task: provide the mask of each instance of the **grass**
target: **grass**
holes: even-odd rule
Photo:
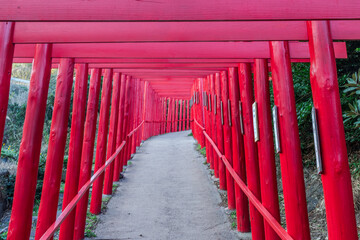
[[[187,135],[189,136],[193,136],[193,133],[191,132]]]
[[[91,238],[96,237],[96,233],[95,235],[94,231],[99,220],[97,216],[93,214],[88,211],[86,217],[85,235],[85,237],[87,237]]]

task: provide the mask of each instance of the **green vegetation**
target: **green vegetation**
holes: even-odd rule
[[[205,158],[206,156],[206,147],[202,148],[201,149],[201,145],[199,144],[197,145],[197,149]]]
[[[87,237],[91,238],[96,237],[96,233],[95,235],[94,231],[99,220],[97,216],[93,214],[88,211],[86,217],[85,235],[85,237]]]

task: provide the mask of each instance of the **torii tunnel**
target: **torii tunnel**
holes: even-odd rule
[[[102,193],[111,195],[113,182],[118,180],[124,166],[141,142],[155,135],[191,129],[201,146],[206,146],[207,159],[220,183],[220,188],[228,192],[228,209],[236,209],[239,232],[251,232],[253,240],[267,239],[310,240],[310,235],[299,134],[296,114],[291,62],[311,62],[310,77],[314,107],[313,116],[318,131],[316,137],[319,173],[322,180],[329,240],[347,240],[358,239],[352,190],[340,101],[335,58],[347,58],[345,40],[360,40],[360,2],[356,0],[306,0],[298,1],[276,0],[224,0],[220,1],[186,0],[153,1],[77,0],[48,1],[28,0],[1,0],[0,23],[0,140],[3,136],[9,95],[12,63],[33,63],[26,113],[20,150],[8,239],[29,239],[30,235],[42,136],[51,68],[58,68],[55,99],[42,194],[38,215],[35,239],[50,239],[59,228],[59,240],[83,239],[87,207],[90,200],[90,213],[100,214]],[[68,161],[62,214],[56,217],[73,83],[74,91]],[[281,226],[275,164],[275,151],[279,153],[285,206],[286,229]],[[268,71],[272,73],[272,79],[275,108],[271,109]],[[90,175],[95,146],[96,147],[94,175]],[[92,185],[92,194],[89,200],[89,189]],[[100,108],[98,127],[97,118],[99,104]],[[273,132],[272,117],[275,127]]]

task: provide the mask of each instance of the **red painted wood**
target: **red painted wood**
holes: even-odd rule
[[[112,69],[106,69],[103,79],[101,97],[101,102],[99,119],[98,128],[97,141],[96,150],[94,171],[96,172],[99,168],[105,164],[106,158],[106,151],[108,132],[110,104],[111,98],[111,94],[113,75]],[[92,190],[90,208],[90,212],[97,215],[101,213],[101,209],[102,197],[103,188],[104,174],[101,174],[98,179],[94,182]]]
[[[186,126],[187,124],[186,128],[187,130],[190,129],[191,112],[190,104],[190,100],[187,100],[187,122]]]
[[[202,109],[204,113],[204,128],[209,132],[210,132],[209,127],[209,123],[207,105],[207,98],[208,86],[209,76],[206,76],[204,79],[204,91],[202,92],[201,93],[203,97],[203,100]],[[210,146],[211,145],[207,142],[209,141],[205,141],[206,155],[206,160],[208,164],[209,162],[211,166]]]
[[[121,82],[119,73],[113,73],[113,83],[112,94],[110,119],[108,139],[108,143],[106,157],[108,160],[111,156],[116,150],[117,135],[118,119],[119,114],[120,86]],[[107,195],[112,194],[112,190],[114,173],[114,167],[115,163],[114,162],[105,170],[104,186],[103,193]]]
[[[79,42],[83,43],[88,42],[138,42],[171,41],[240,41],[293,40],[308,40],[306,25],[306,21],[220,21],[209,24],[209,22],[20,22],[16,23],[14,35],[14,43],[72,43]],[[360,20],[334,20],[330,22],[331,26],[331,32],[335,40],[355,40],[360,39]],[[114,29],[121,29],[121,31],[114,31]]]
[[[308,23],[309,44],[311,56],[311,61],[310,78],[312,89],[314,105],[317,112],[323,168],[323,173],[321,177],[323,185],[329,239],[358,239],[355,218],[351,182],[351,178],[349,169],[344,130],[337,77],[336,66],[329,27],[327,21],[313,21]]]
[[[82,149],[79,181],[78,190],[80,191],[83,186],[90,180],[94,149],[94,144],[96,131],[97,115],[99,100],[101,80],[101,69],[92,69],[89,90],[87,106],[85,123],[84,136],[82,145]],[[73,238],[76,240],[84,238],[85,223],[86,219],[86,214],[88,205],[89,191],[86,191],[82,199],[78,203],[76,209],[75,225],[74,230],[74,234]]]
[[[74,59],[62,59],[60,63],[56,84],[56,90],[50,131],[45,170],[41,198],[39,208],[36,228],[35,239],[39,239],[51,225],[55,220],[57,214],[60,186],[67,133],[67,129],[70,109],[71,95],[73,82],[74,66]]]
[[[134,95],[134,79],[129,76],[128,75],[129,86],[127,98],[127,114],[128,112],[127,118],[127,122],[125,130],[125,134],[127,134],[130,132],[132,124],[133,104],[133,103],[132,99]],[[130,151],[131,147],[131,140],[130,142],[128,138],[128,143],[125,147],[124,151],[123,166],[127,166],[128,162],[129,159],[131,155]]]
[[[229,107],[228,105],[229,93],[228,72],[222,71],[220,74],[221,80],[220,84],[221,88],[221,99],[223,107],[223,130],[224,154],[229,161],[231,165],[233,164],[232,153],[232,134],[230,124],[231,119],[228,111]],[[228,200],[228,209],[236,209],[235,200],[235,196],[234,181],[232,177],[228,171],[226,171],[227,194]]]
[[[78,203],[85,195],[88,191],[90,187],[93,183],[100,175],[104,173],[105,169],[114,161],[116,157],[122,150],[126,143],[124,140],[121,145],[117,148],[115,152],[97,172],[95,172],[93,176],[85,183],[83,187],[80,188],[78,193],[77,194],[71,201],[68,205],[56,220],[48,229],[45,233],[41,238],[40,240],[47,240],[51,239],[59,227],[63,222],[69,215],[73,210]],[[139,126],[138,126],[130,132],[127,136],[128,137],[132,136],[132,135],[138,131],[143,124],[145,122],[141,122]]]
[[[244,58],[185,58],[127,58],[121,58],[115,57],[113,58],[75,58],[75,63],[145,63],[204,63],[237,63],[244,62],[253,63],[254,59]],[[32,63],[32,57],[23,58],[13,58],[13,63]],[[123,73],[131,74],[125,71],[138,71],[143,72],[148,71],[145,69],[121,69],[126,72]],[[295,58],[297,59],[291,59],[292,62],[309,62],[309,59]],[[53,58],[51,63],[59,63],[60,58]],[[172,71],[181,71],[181,69],[176,69]]]
[[[93,176],[81,187],[76,195],[62,212],[53,224],[51,225],[40,239],[41,240],[48,240],[52,238],[52,237],[58,229],[64,222],[68,218],[70,214],[76,207],[76,206],[86,194],[89,190],[94,181],[103,173],[108,166],[108,165],[112,163],[116,157],[121,151],[125,145],[126,141],[123,141],[121,145],[118,147],[116,151],[97,172],[95,172]]]
[[[280,224],[267,210],[262,204],[260,201],[251,191],[246,185],[246,184],[238,175],[224,155],[222,155],[216,145],[212,140],[208,134],[204,131],[203,133],[208,140],[214,148],[219,156],[234,179],[236,183],[247,196],[249,200],[264,217],[266,220],[276,232],[282,240],[289,240],[293,239]]]
[[[270,99],[269,82],[267,67],[267,59],[255,59],[254,70],[254,84],[255,100],[258,107],[257,114],[258,112],[259,132],[259,140],[257,143],[257,148],[259,160],[260,180],[262,203],[264,206],[278,222],[280,222],[279,199],[277,187],[277,181],[275,160],[274,145],[272,127]],[[264,220],[265,235],[266,239],[279,239],[279,237],[269,224]]]
[[[244,137],[245,158],[246,168],[247,184],[249,189],[256,197],[260,202],[261,200],[260,180],[259,173],[259,165],[256,145],[254,141],[253,121],[252,114],[252,105],[254,101],[252,81],[250,64],[246,63],[240,63],[238,71],[239,71],[239,76],[240,98],[242,105],[243,115],[244,133],[243,137]],[[265,239],[264,231],[263,218],[259,212],[251,202],[250,204],[250,212],[252,239],[254,240],[261,239]]]
[[[62,209],[63,211],[76,195],[78,191],[78,187],[80,171],[81,157],[84,132],[85,115],[87,95],[88,71],[88,64],[76,64],[75,67],[76,74],[74,91],[73,102],[73,106],[70,138],[67,167],[63,199]],[[74,232],[75,211],[72,211],[67,218],[61,225],[60,230],[59,239],[62,240],[72,239]]]
[[[278,107],[281,150],[279,154],[280,160],[282,180],[287,227],[288,232],[293,238],[310,239],[310,234],[307,210],[307,206],[304,179],[300,142],[297,119],[295,99],[292,76],[292,70],[288,55],[289,49],[287,42],[281,41],[272,41],[270,43],[272,66],[272,72],[274,95],[274,102]]]
[[[117,148],[121,145],[124,140],[124,136],[122,130],[124,122],[124,110],[125,100],[126,80],[126,76],[122,74],[121,76],[120,89],[119,103],[118,120],[117,125],[116,142],[116,146]],[[117,155],[115,160],[114,163],[114,171],[113,180],[114,182],[119,181],[120,177],[120,173],[121,154],[120,154],[118,155]]]
[[[217,142],[217,132],[218,124],[216,121],[216,115],[214,114],[218,114],[215,103],[217,100],[218,102],[217,97],[215,94],[215,74],[212,74],[210,77],[210,90],[211,100],[210,98],[211,104],[211,111],[210,115],[212,123],[212,136],[211,136],[214,141]],[[214,172],[214,176],[217,178],[219,178],[219,161],[218,157],[215,153],[215,151],[213,148],[213,160]],[[215,99],[216,97],[216,101]]]
[[[224,146],[223,127],[221,121],[221,98],[222,100],[221,93],[221,86],[220,73],[215,73],[215,84],[216,104],[216,113],[217,111],[216,118],[216,131],[217,138],[216,136],[217,141],[216,144],[218,147],[221,153],[224,153]],[[216,161],[218,162],[219,180],[219,188],[222,190],[226,190],[226,170],[225,166],[221,160],[217,158]]]
[[[14,23],[10,22],[4,22],[0,24],[0,146],[0,152],[1,152],[3,136],[4,132],[9,97],[10,85],[12,62],[14,50],[13,38],[14,30]]]
[[[233,167],[238,176],[242,179],[243,182],[246,182],[246,172],[245,161],[243,137],[241,131],[239,110],[240,98],[240,91],[239,86],[238,73],[236,68],[229,68],[228,72],[229,74],[229,95],[231,111],[231,120],[232,124],[231,128],[232,134],[232,149]],[[237,226],[237,230],[241,232],[250,232],[250,227],[249,210],[248,201],[246,197],[237,184],[235,184],[235,200],[236,204]]]
[[[175,101],[175,130],[173,131],[177,132],[178,131],[178,127],[179,119],[178,121],[179,109],[179,101],[177,98]]]
[[[218,1],[197,1],[185,0],[181,1],[173,0],[159,3],[149,2],[143,2],[124,0],[119,3],[113,0],[98,0],[92,1],[84,6],[83,1],[79,0],[65,0],[61,2],[54,0],[50,0],[45,3],[38,0],[20,0],[15,2],[2,0],[1,4],[6,11],[1,12],[0,16],[0,20],[29,21],[141,21],[164,21],[168,20],[172,21],[215,20],[275,20],[330,19],[359,19],[359,13],[360,7],[358,1],[354,0],[344,0],[340,2],[333,0],[304,0],[300,2],[291,2],[284,0],[275,0],[270,2],[265,0],[260,0],[255,2],[250,0],[244,0],[240,6],[236,0],[223,0],[220,5]],[[312,11],[308,10],[310,5]]]
[[[179,108],[180,108],[179,112],[180,110],[179,115],[179,131],[182,131],[183,130],[182,126],[183,122],[183,101],[181,98],[179,101]]]
[[[52,57],[104,58],[193,58],[270,58],[269,46],[267,41],[259,42],[167,42],[161,43],[157,42],[149,43],[84,43],[54,44],[53,49]],[[310,58],[308,46],[308,42],[290,42],[290,58]],[[35,48],[35,44],[19,44],[15,46],[14,56],[17,58],[28,58],[34,56]],[[334,45],[336,58],[347,58],[345,42],[335,42]]]
[[[39,161],[43,128],[48,90],[50,77],[51,56],[52,44],[39,44],[36,48],[35,56],[32,69],[25,119],[23,127],[23,133],[20,147],[13,202],[10,222],[9,225],[7,239],[29,239],[31,230],[34,199],[35,195]]]

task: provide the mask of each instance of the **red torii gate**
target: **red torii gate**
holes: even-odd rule
[[[74,159],[82,158],[81,164],[72,162],[80,172],[69,178],[83,186],[90,179],[89,170],[94,142],[97,101],[100,91],[101,68],[105,68],[99,127],[102,139],[98,137],[97,164],[100,194],[102,190],[101,171],[105,171],[105,146],[108,148],[107,159],[114,159],[114,137],[106,144],[111,85],[113,79],[113,103],[123,110],[111,111],[110,132],[116,133],[116,153],[122,155],[114,161],[120,172],[139,143],[139,135],[132,135],[142,125],[142,140],[160,133],[160,128],[145,127],[149,124],[160,126],[160,112],[166,113],[166,100],[163,105],[158,98],[171,97],[167,117],[172,116],[173,128],[176,114],[175,99],[189,99],[191,87],[195,95],[191,118],[198,124],[192,126],[196,138],[206,137],[210,161],[219,174],[221,187],[228,190],[230,209],[235,206],[232,180],[236,181],[235,196],[241,194],[240,188],[250,200],[253,239],[276,239],[278,234],[282,239],[309,239],[309,235],[296,116],[290,65],[291,60],[303,61],[311,58],[311,82],[318,119],[324,170],[322,176],[328,223],[329,239],[357,239],[350,178],[336,77],[335,57],[346,57],[345,45],[331,40],[359,39],[360,4],[356,0],[332,1],[321,0],[294,2],[282,0],[252,2],[245,0],[240,4],[233,0],[226,0],[220,4],[216,1],[169,1],[159,5],[127,0],[114,5],[112,0],[88,2],[84,7],[83,1],[47,1],[45,5],[33,1],[0,2],[6,11],[0,12],[0,20],[7,21],[0,24],[0,136],[2,140],[7,106],[12,62],[29,62],[34,58],[29,98],[20,153],[12,216],[8,239],[26,239],[30,232],[34,187],[25,182],[36,182],[38,158],[51,62],[51,58],[60,58],[59,76],[57,90],[58,98],[69,95],[72,83],[70,74],[76,62],[76,101],[73,111],[84,117],[73,121],[71,133],[77,146],[83,145],[82,153],[74,148]],[[258,154],[269,157],[268,161],[257,162],[254,136],[249,128],[253,125],[251,115],[252,102],[251,63],[255,74],[255,100],[257,104],[259,124],[263,127],[259,129],[260,136],[271,136],[266,72],[269,64],[265,59],[271,59],[275,100],[279,113],[279,121],[282,150],[280,154],[283,178],[287,225],[287,232],[279,225],[276,207],[276,186],[265,188],[260,186],[265,182],[274,180],[271,147],[271,138],[259,138]],[[54,157],[62,154],[64,141],[61,117],[68,115],[70,98],[64,97],[65,101],[54,106],[52,131],[60,133],[53,153],[49,150],[47,164],[57,164],[53,173],[46,170],[45,179],[57,179],[53,193],[58,192],[59,182],[58,173],[63,161]],[[38,240],[56,217],[46,209],[55,203],[42,201],[39,215],[43,211],[48,226],[37,225]],[[87,197],[80,199],[85,192],[81,188],[77,199],[75,189],[68,201],[74,197],[72,208],[80,200],[76,210],[84,218],[87,205]],[[214,116],[196,104],[203,103],[203,90],[210,92],[208,105],[212,100],[218,115]],[[88,68],[92,69],[87,115],[85,121],[86,83]],[[244,154],[248,186],[243,184],[244,165],[237,166],[235,154]],[[70,208],[47,232],[43,238],[47,239],[71,211]],[[240,96],[237,88],[234,67],[239,67]],[[73,235],[65,231],[60,231],[60,239],[71,239]],[[210,120],[216,122],[216,131],[208,132]],[[80,226],[75,232],[74,239],[84,237]],[[243,119],[244,136],[237,124],[241,115]],[[99,203],[94,200],[91,211],[98,212]],[[231,152],[231,144],[237,144],[239,152]],[[239,98],[244,112],[236,111]],[[250,20],[297,20],[293,21],[248,21]],[[309,40],[309,42],[287,42],[287,40]],[[245,223],[239,230],[247,231],[249,227]],[[262,216],[265,220],[265,234],[262,228]],[[305,22],[300,20],[329,20],[337,20]],[[84,224],[84,219],[77,219],[77,224]],[[266,40],[281,40],[269,44]],[[216,136],[218,147],[212,140]],[[241,153],[242,140],[245,147]],[[236,42],[254,40],[258,42]]]

